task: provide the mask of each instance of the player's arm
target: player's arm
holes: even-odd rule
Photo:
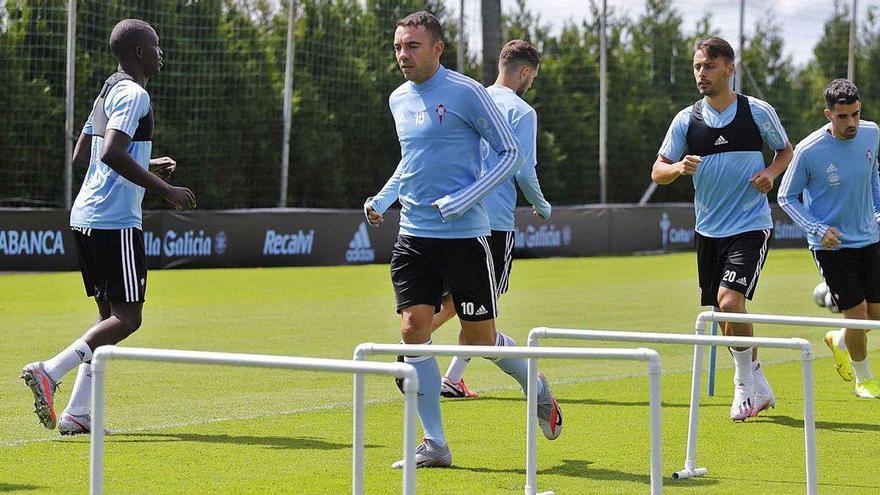
[[[776,152],[769,166],[753,175],[750,179],[751,185],[765,195],[772,190],[775,179],[785,172],[793,157],[793,148],[790,142],[778,116],[772,106],[760,100],[750,98],[750,106],[754,120],[764,141]]]
[[[178,209],[196,207],[196,201],[193,192],[187,188],[172,186],[142,167],[127,151],[137,127],[139,119],[144,117],[150,110],[149,95],[140,88],[133,85],[112,93],[109,103],[108,120],[100,160],[124,178],[137,185],[149,190],[161,193],[166,200]]]
[[[550,218],[552,209],[551,205],[545,198],[540,186],[536,171],[537,160],[536,155],[537,120],[536,112],[532,110],[518,121],[514,127],[525,163],[520,167],[515,176],[517,184],[522,191],[527,201],[533,206],[535,214],[546,220]]]
[[[371,226],[376,227],[383,221],[383,213],[399,198],[399,190],[400,178],[402,173],[403,161],[401,160],[396,167],[395,171],[382,188],[375,196],[368,197],[364,204],[364,212],[367,219]]]
[[[836,229],[820,222],[805,206],[800,198],[809,181],[809,176],[806,157],[800,149],[795,152],[790,166],[786,171],[781,182],[777,198],[778,204],[788,215],[804,232],[819,237],[823,245],[827,248],[833,247],[840,244],[841,233]]]
[[[667,185],[684,175],[694,175],[702,159],[696,155],[684,155],[687,148],[686,135],[690,112],[689,107],[676,115],[669,127],[657,155],[657,158],[652,167],[651,180],[659,185]],[[672,158],[684,156],[677,161]]]
[[[514,175],[522,164],[522,157],[517,140],[510,125],[492,101],[485,89],[479,85],[474,86],[479,95],[470,96],[465,116],[469,123],[490,146],[489,153],[496,152],[498,156],[497,160],[488,160],[489,167],[481,177],[471,184],[451,194],[437,200],[432,204],[438,209],[445,220],[454,220],[460,217],[472,207],[477,204],[495,187]]]
[[[76,142],[72,158],[72,163],[74,168],[79,167],[85,168],[89,166],[91,150],[92,136],[88,134],[81,133]]]
[[[878,171],[876,162],[873,168],[872,179],[872,191],[873,209],[875,221],[880,225],[880,171]]]

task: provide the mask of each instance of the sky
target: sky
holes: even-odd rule
[[[774,16],[781,26],[786,54],[791,55],[796,64],[804,64],[810,59],[813,47],[820,37],[825,20],[833,13],[833,0],[745,0],[745,33],[748,38],[756,21],[766,16]],[[696,22],[707,13],[711,14],[710,25],[718,30],[716,34],[729,40],[736,49],[739,29],[739,0],[673,0],[673,5],[683,17],[683,32],[693,32]],[[527,0],[527,8],[540,16],[541,23],[551,26],[551,32],[556,32],[567,22],[573,21],[578,22],[588,17],[588,0]],[[478,30],[468,26],[479,25],[480,0],[464,0],[466,29],[470,33],[469,50],[479,50],[481,43]],[[626,14],[631,18],[636,18],[645,12],[645,0],[607,0],[608,9]],[[865,13],[870,5],[880,9],[880,0],[858,0],[858,22],[865,19]],[[505,12],[512,11],[516,5],[515,0],[502,0],[502,8]],[[445,0],[450,9],[457,13],[460,0]],[[849,5],[854,0],[837,0]]]

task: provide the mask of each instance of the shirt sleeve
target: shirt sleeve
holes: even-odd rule
[[[475,182],[453,193],[438,199],[434,203],[438,208],[444,220],[454,220],[460,217],[472,207],[479,202],[496,186],[513,176],[522,164],[522,155],[512,128],[492,101],[486,89],[477,83],[462,88],[463,91],[472,93],[463,95],[465,112],[463,116],[487,143],[490,149],[489,153],[497,153],[498,159],[485,161],[490,166]]]
[[[800,228],[807,233],[822,238],[829,226],[822,224],[805,206],[799,197],[806,188],[810,178],[807,165],[807,158],[800,147],[795,150],[793,158],[781,181],[777,199],[779,205]]]
[[[364,209],[368,206],[372,207],[377,213],[383,214],[399,197],[399,189],[400,179],[403,168],[403,161],[401,160],[396,167],[395,171],[382,188],[376,195],[368,198],[364,204]]]
[[[84,125],[82,130],[82,134],[91,135],[93,131],[93,119],[94,107],[93,105],[93,109],[90,113]]]
[[[687,149],[686,137],[691,107],[688,108],[678,113],[674,118],[669,127],[659,150],[658,155],[672,161],[678,161],[683,157]]]
[[[120,82],[114,88],[105,104],[108,118],[107,129],[114,129],[124,132],[132,138],[138,126],[140,119],[148,114],[150,109],[150,98],[147,92],[135,83]]]
[[[518,185],[527,200],[544,220],[548,219],[551,214],[551,206],[544,196],[539,183],[536,171],[537,160],[536,155],[537,120],[536,112],[532,110],[518,121],[514,128],[525,162],[515,176]]]
[[[786,147],[788,143],[788,138],[783,126],[774,108],[767,103],[761,100],[753,98],[749,98],[750,108],[755,122],[763,139],[771,149],[780,150]]]

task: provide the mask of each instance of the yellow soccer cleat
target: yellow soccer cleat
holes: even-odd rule
[[[824,337],[824,342],[832,351],[837,372],[843,380],[850,382],[854,380],[854,374],[851,362],[850,363],[848,351],[837,346],[834,339],[835,335],[838,330],[829,330]]]
[[[867,380],[863,382],[856,382],[855,391],[856,396],[862,398],[880,398],[880,381],[871,379],[873,380]]]

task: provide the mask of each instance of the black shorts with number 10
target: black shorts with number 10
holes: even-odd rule
[[[491,251],[487,237],[456,239],[427,238],[399,235],[393,249],[391,261],[391,277],[395,292],[398,312],[410,306],[421,304],[434,306],[435,311],[439,310],[444,291],[444,283],[448,284],[459,319],[467,321],[481,321],[495,318],[497,314],[496,299],[496,283]]]

